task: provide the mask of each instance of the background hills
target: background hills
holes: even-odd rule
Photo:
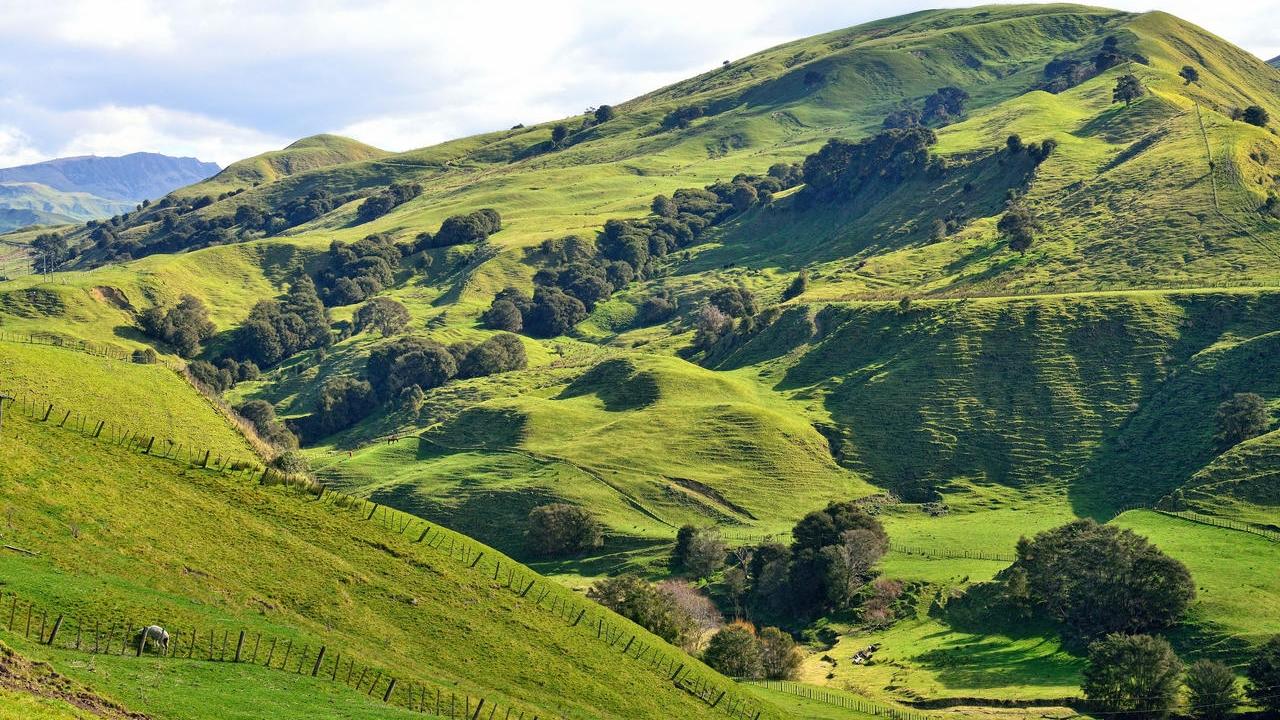
[[[231,405],[262,399],[298,429],[333,405],[320,391],[329,380],[364,378],[371,357],[409,336],[461,348],[496,335],[485,314],[504,287],[529,293],[570,276],[567,235],[583,239],[588,259],[615,246],[608,220],[664,221],[653,196],[722,185],[713,224],[674,248],[628,245],[635,276],[614,284],[553,338],[518,327],[528,367],[428,386],[417,403],[385,397],[348,426],[308,435],[302,452],[323,483],[455,528],[573,588],[626,569],[661,578],[677,527],[716,524],[733,544],[787,533],[798,518],[830,501],[874,497],[893,545],[880,573],[914,588],[894,624],[873,628],[852,617],[829,618],[815,630],[803,680],[893,703],[1053,705],[1076,691],[1082,659],[1043,627],[967,627],[938,611],[956,592],[996,576],[1019,538],[1083,516],[1139,530],[1189,566],[1201,592],[1188,620],[1173,636],[1180,652],[1240,662],[1280,612],[1280,588],[1263,569],[1275,561],[1276,546],[1257,533],[1280,528],[1272,429],[1225,450],[1215,438],[1215,408],[1237,393],[1257,393],[1274,413],[1280,224],[1271,210],[1280,175],[1275,122],[1244,123],[1248,106],[1280,118],[1280,71],[1204,30],[1162,12],[1135,14],[1064,4],[919,12],[787,43],[598,112],[392,154],[337,136],[317,136],[232,165],[140,209],[61,231],[73,252],[52,283],[30,278],[0,283],[0,330],[87,340],[129,350],[152,347],[177,363],[176,347],[144,334],[143,312],[191,295],[207,306],[214,329],[195,358],[240,360],[253,306],[301,286],[300,270],[318,284],[336,341],[271,362],[217,394]],[[604,547],[584,557],[549,562],[533,556],[523,531],[529,509],[555,500],[589,508],[607,528]],[[853,143],[874,136],[918,139],[866,162],[822,196],[812,158],[832,139]],[[355,324],[368,295],[402,303],[409,320],[386,335]],[[492,208],[501,226],[445,243],[445,220]],[[752,299],[728,324],[707,325],[705,307],[726,290]],[[1012,248],[1001,218],[1024,210],[1037,227],[1024,253]],[[1133,507],[1172,505],[1247,526],[1238,532]],[[767,189],[760,176],[803,162],[809,185]],[[55,358],[31,356],[17,384],[36,385]],[[875,642],[887,647],[875,667],[852,666],[846,659]],[[619,696],[609,713],[647,713],[645,699]],[[1114,87],[1132,74],[1145,92],[1117,103]],[[364,283],[358,296],[337,294],[337,273]],[[376,236],[350,258],[339,247]],[[33,232],[3,238],[24,247]],[[313,620],[281,616],[290,628]]]

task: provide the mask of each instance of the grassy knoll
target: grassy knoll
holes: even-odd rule
[[[696,714],[701,702],[665,683],[640,663],[620,659],[583,627],[567,632],[568,623],[450,559],[444,550],[418,545],[352,513],[305,500],[286,488],[262,488],[207,471],[191,470],[80,437],[74,433],[19,418],[7,425],[1,472],[12,481],[0,489],[0,502],[10,510],[4,542],[40,552],[37,558],[11,553],[0,558],[6,589],[70,613],[101,614],[130,619],[156,618],[176,627],[241,627],[315,645],[326,642],[359,660],[396,670],[407,680],[426,680],[478,696],[575,717],[664,717],[674,710]]]
[[[41,403],[51,403],[56,407],[50,419],[58,422],[69,409],[77,417],[89,417],[89,427],[98,420],[106,421],[114,432],[135,431],[145,438],[154,434],[161,449],[169,443],[212,450],[215,454],[250,459],[254,453],[236,428],[214,410],[210,402],[171,369],[161,364],[143,365],[97,357],[74,351],[50,346],[0,341],[0,391],[29,396]]]

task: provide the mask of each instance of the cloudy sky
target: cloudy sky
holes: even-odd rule
[[[75,154],[113,155],[142,150],[197,157],[223,164],[320,132],[337,132],[389,150],[404,150],[467,134],[567,116],[597,104],[617,102],[781,42],[915,9],[977,4],[944,0],[609,0],[544,0],[537,2],[474,0],[203,0],[0,0],[0,167]],[[1111,0],[1098,3],[1138,11],[1160,9],[1187,18],[1267,59],[1280,54],[1280,0]]]

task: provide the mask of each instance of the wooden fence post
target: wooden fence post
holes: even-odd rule
[[[148,634],[145,627],[141,630],[137,651],[137,657],[141,657],[144,651],[147,640]]]
[[[320,648],[311,673],[312,677],[316,677],[317,676],[322,662],[326,652],[326,648],[323,644]]]
[[[63,623],[63,615],[59,614],[55,621],[46,644],[50,646],[53,646],[56,637]]]
[[[397,682],[396,678],[392,677],[388,686],[382,698],[384,703],[388,702],[395,687]]]
[[[239,635],[234,655],[234,662],[238,663],[241,662],[243,648],[246,635],[246,631],[242,629],[239,631]]]

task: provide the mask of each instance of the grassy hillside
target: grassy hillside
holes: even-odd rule
[[[593,609],[590,628],[554,611],[552,601],[582,604],[566,591],[539,580],[539,594],[523,596],[492,579],[494,559],[527,580],[537,576],[494,551],[436,527],[435,542],[419,543],[381,516],[366,522],[363,510],[344,510],[282,486],[263,487],[238,478],[145,456],[11,411],[5,417],[5,451],[0,470],[10,480],[0,492],[9,511],[4,542],[39,554],[0,555],[5,591],[68,615],[158,621],[174,628],[243,628],[303,644],[340,647],[344,656],[397,673],[403,683],[424,682],[495,702],[570,717],[664,717],[705,712],[706,705],[639,661],[619,657],[619,649],[597,639],[594,619],[604,616],[614,633],[634,634],[652,648],[663,643],[616,616]],[[226,717],[245,712],[250,703],[230,690],[251,685],[253,670],[223,674],[158,662],[145,671],[164,680],[138,683],[137,668],[122,661],[101,685],[127,706],[161,717]],[[100,676],[66,654],[50,653],[56,668],[85,683]],[[256,690],[263,702],[286,703],[300,689]],[[695,661],[670,647],[657,650],[685,663],[687,670],[716,680]],[[185,691],[186,683],[211,683],[211,695]],[[471,547],[464,560],[456,541]]]

